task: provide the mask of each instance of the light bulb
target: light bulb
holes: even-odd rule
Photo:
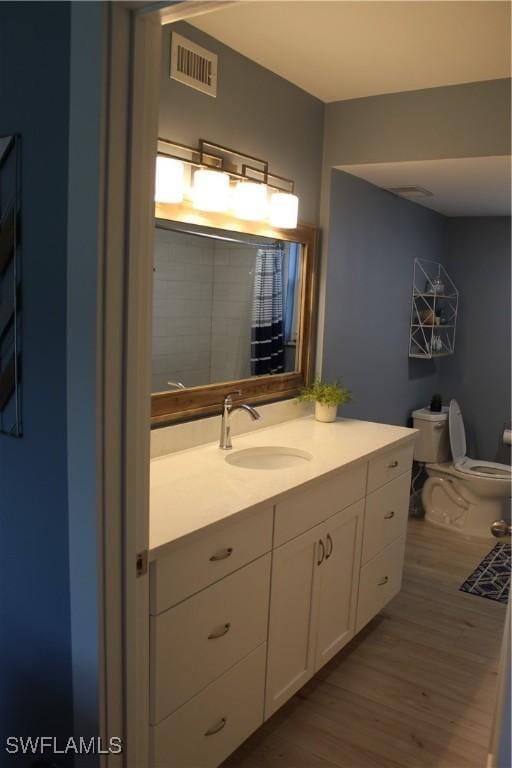
[[[160,203],[179,203],[183,201],[185,185],[184,164],[182,161],[160,155],[156,159],[155,200]]]
[[[270,203],[269,220],[271,225],[278,228],[287,229],[297,228],[298,218],[298,198],[295,194],[280,192],[276,192],[271,196]]]
[[[228,174],[220,171],[205,169],[199,169],[194,174],[192,194],[193,207],[196,209],[211,212],[222,212],[226,211],[229,205],[230,185],[230,178]]]
[[[266,217],[268,208],[267,193],[267,185],[258,182],[238,181],[235,187],[233,197],[233,211],[236,217],[244,220],[261,221]]]

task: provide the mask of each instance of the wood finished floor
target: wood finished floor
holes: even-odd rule
[[[493,546],[493,541],[470,540],[436,528],[421,520],[411,519],[409,527],[403,590],[355,639],[225,762],[222,768],[485,768],[497,679],[498,661],[505,616],[505,605],[458,591],[460,585]]]

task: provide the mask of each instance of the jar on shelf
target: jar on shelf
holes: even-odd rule
[[[433,294],[438,295],[443,294],[445,290],[445,286],[443,282],[442,282],[440,278],[434,278],[431,282],[432,292]]]

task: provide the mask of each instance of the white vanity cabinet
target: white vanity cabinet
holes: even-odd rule
[[[150,744],[152,768],[215,768],[263,722],[265,678],[273,521],[273,506],[267,506],[235,519],[211,531],[204,531],[178,545],[172,553],[153,562],[150,569]]]
[[[317,571],[319,559],[319,544],[325,527],[321,524],[276,549],[273,553],[273,560],[267,670],[267,688],[265,706],[265,717],[269,717],[313,675],[315,667],[314,644],[317,621],[319,582]]]
[[[152,768],[216,768],[253,732],[262,724],[266,655],[266,647],[262,645],[208,686],[164,721],[152,729]]]
[[[364,517],[364,499],[328,519],[324,525],[323,540],[325,547],[325,558],[319,558],[318,572],[320,579],[315,658],[315,671],[332,658],[355,634],[357,599]]]
[[[400,590],[401,586],[405,548],[405,537],[408,517],[413,444],[409,443],[392,449],[369,462],[368,481],[368,488],[373,490],[366,498],[365,522],[362,557],[362,565],[359,582],[356,633],[361,630]]]
[[[388,444],[387,448],[320,476],[204,530],[197,531],[150,564],[150,720],[151,768],[215,768],[340,650],[401,588],[413,447],[410,439]]]
[[[363,525],[364,501],[361,500],[331,517],[326,521],[274,550],[271,595],[265,712],[266,719],[272,714],[351,639],[355,630],[356,605]],[[319,514],[316,506],[314,514]]]
[[[150,634],[152,664],[151,693],[151,722],[158,722],[190,699],[208,684],[261,644],[266,643],[267,633],[270,575],[270,554],[267,554],[196,595],[159,615],[151,617]]]

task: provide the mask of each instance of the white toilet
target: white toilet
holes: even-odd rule
[[[443,407],[442,412],[433,412],[426,408],[413,411],[413,424],[419,431],[414,454],[415,461],[426,463],[427,478],[422,491],[422,500],[426,520],[436,525],[453,529],[472,536],[491,538],[490,526],[494,521],[509,517],[507,501],[511,494],[511,467],[502,464],[475,460],[466,456],[466,438],[462,414],[457,401],[452,400],[449,408]],[[450,448],[452,459],[450,463]]]

